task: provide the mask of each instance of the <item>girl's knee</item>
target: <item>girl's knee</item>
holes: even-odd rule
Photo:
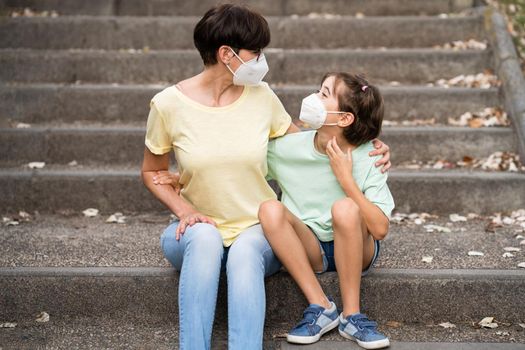
[[[278,200],[272,199],[273,200],[268,200],[262,203],[259,208],[258,216],[261,221],[265,221],[272,222],[273,220],[277,220],[284,217],[285,209],[284,205]]]
[[[345,198],[336,201],[332,206],[331,211],[332,215],[332,219],[335,225],[338,225],[346,223],[353,223],[361,221],[361,215],[359,206],[350,198]]]

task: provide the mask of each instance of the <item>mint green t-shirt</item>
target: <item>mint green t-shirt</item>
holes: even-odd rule
[[[314,146],[314,137],[317,131],[305,131],[284,136],[269,142],[268,149],[268,177],[277,181],[282,191],[282,203],[296,216],[312,229],[320,241],[333,241],[333,235],[331,213],[331,207],[335,201],[346,196],[331,169],[328,156],[317,151]],[[367,154],[374,149],[372,142],[368,142],[358,147],[352,151],[353,167],[353,177],[366,198],[379,207],[389,219],[394,206],[394,201],[387,184],[387,174],[383,174],[374,164],[381,156],[371,157]]]

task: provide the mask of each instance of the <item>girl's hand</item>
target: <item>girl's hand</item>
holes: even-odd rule
[[[180,191],[182,187],[180,183],[179,182],[180,178],[180,174],[178,172],[174,173],[170,173],[169,171],[157,171],[155,176],[153,178],[153,183],[156,185],[171,185],[175,190],[177,194],[180,194]]]
[[[390,156],[390,150],[389,146],[378,139],[373,139],[373,143],[375,150],[370,152],[369,156],[383,155],[383,157],[375,163],[375,166],[378,167],[382,165],[381,172],[383,173],[387,172],[390,168],[391,167]]]
[[[180,216],[179,219],[180,222],[176,230],[176,240],[178,241],[185,231],[187,227],[190,227],[197,223],[207,223],[212,225],[216,227],[217,225],[213,220],[204,215],[197,211],[193,210]]]
[[[341,150],[336,141],[335,136],[331,140],[329,140],[326,148],[327,154],[329,158],[331,167],[334,174],[341,185],[349,180],[353,179],[352,173],[353,165],[351,153],[349,148],[346,153]]]

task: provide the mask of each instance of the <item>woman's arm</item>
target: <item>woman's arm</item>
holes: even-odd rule
[[[301,130],[295,123],[291,122],[291,123],[285,134],[290,134],[300,132]]]
[[[329,157],[332,169],[345,194],[350,198],[358,205],[367,225],[368,230],[375,240],[382,240],[387,235],[389,227],[389,221],[387,217],[380,208],[368,200],[359,188],[352,175],[353,164],[350,150],[345,153],[341,151],[335,139],[329,141],[326,150]]]
[[[381,172],[383,173],[387,172],[390,168],[391,167],[390,156],[390,150],[389,146],[378,139],[374,139],[373,144],[375,149],[369,153],[369,156],[373,157],[379,155],[383,155],[383,157],[376,162],[375,165],[377,167],[384,166],[381,168]]]
[[[369,153],[369,156],[373,157],[378,155],[382,155],[382,158],[378,160],[375,164],[376,167],[382,167],[380,172],[384,173],[388,171],[391,167],[390,155],[390,150],[389,146],[378,139],[374,139],[373,144],[375,149]],[[296,124],[292,122],[287,130],[285,134],[290,134],[300,132],[301,130]]]
[[[179,218],[180,222],[176,234],[178,240],[181,234],[183,234],[187,226],[192,226],[198,222],[208,223],[216,226],[215,222],[198,212],[195,208],[182,198],[178,194],[172,185],[156,183],[155,177],[158,171],[168,171],[169,165],[169,153],[161,155],[155,155],[146,147],[144,151],[144,157],[141,174],[142,179],[144,184],[152,194],[164,204],[172,212]]]

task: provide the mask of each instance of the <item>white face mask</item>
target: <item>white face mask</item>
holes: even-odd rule
[[[261,53],[257,59],[257,57],[245,63],[232,49],[230,49],[234,54],[242,63],[239,67],[235,72],[227,65],[226,65],[228,69],[232,72],[233,76],[233,81],[234,85],[244,86],[245,85],[251,86],[255,86],[260,84],[262,80],[269,70],[264,54]]]
[[[343,114],[348,112],[332,111],[327,111],[323,103],[317,94],[314,93],[303,99],[300,114],[299,119],[314,129],[318,129],[324,125],[334,126],[338,123],[331,123],[327,124],[325,123],[328,113]]]

